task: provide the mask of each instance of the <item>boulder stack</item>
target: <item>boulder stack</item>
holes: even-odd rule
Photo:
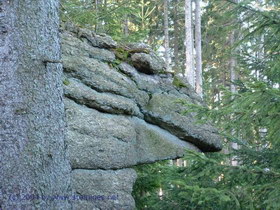
[[[187,149],[205,152],[214,152],[222,149],[221,139],[214,128],[209,124],[197,124],[194,112],[184,116],[182,112],[187,108],[178,103],[178,99],[194,104],[203,104],[201,100],[187,83],[181,86],[174,85],[174,78],[164,73],[164,61],[145,44],[130,44],[120,46],[107,35],[97,35],[91,31],[77,28],[68,24],[62,30],[62,42],[64,73],[65,107],[68,126],[67,139],[67,145],[72,167],[72,186],[75,193],[102,197],[99,201],[80,200],[74,201],[75,209],[133,209],[135,204],[131,194],[133,184],[136,178],[136,172],[130,167],[140,164],[182,157]]]

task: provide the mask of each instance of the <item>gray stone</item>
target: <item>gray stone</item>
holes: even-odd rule
[[[132,66],[128,64],[123,62],[119,66],[120,71],[127,75],[136,83],[138,88],[141,90],[151,93],[155,92],[161,89],[160,82],[160,77],[157,75],[152,75],[154,76],[149,75],[139,72]]]
[[[137,162],[136,154],[134,150],[134,145],[136,141],[136,133],[133,124],[128,117],[101,113],[93,109],[90,109],[84,106],[79,105],[69,99],[65,99],[66,113],[68,125],[67,138],[68,149],[72,168],[102,169],[123,168],[129,166],[135,165]]]
[[[149,93],[149,94],[159,92],[166,92],[170,93],[171,92],[174,94],[181,95],[177,88],[172,84],[173,80],[172,78],[166,77],[162,77],[158,75],[149,75],[139,72],[132,66],[124,62],[119,65],[119,70],[123,73],[129,76],[137,85],[139,89]]]
[[[148,54],[144,53],[136,53],[131,56],[132,63],[135,68],[139,71],[148,74],[156,74],[163,73],[165,69],[165,63],[163,59],[158,56],[153,52],[152,52]]]
[[[88,107],[104,112],[116,114],[122,114],[126,115],[137,116],[143,119],[143,115],[134,101],[125,97],[116,95],[109,93],[101,93],[96,91],[85,85],[79,80],[70,78],[66,78],[64,81],[64,95],[69,98],[80,104],[85,105]]]
[[[94,59],[86,58],[87,57],[66,56],[64,54],[63,59],[64,67],[64,71],[68,76],[76,78],[82,81],[86,85],[100,92],[105,92],[114,94],[126,97],[131,99],[135,101],[139,105],[143,106],[148,102],[149,98],[148,94],[143,91],[138,89],[135,83],[125,75],[112,68],[107,64]]]
[[[119,46],[127,50],[131,53],[132,53],[132,54],[140,51],[151,52],[152,50],[150,46],[144,43],[128,43],[124,44],[124,46]]]
[[[131,210],[135,209],[135,203],[133,197],[131,196],[133,185],[137,177],[136,172],[132,169],[110,170],[105,171],[103,170],[86,170],[78,169],[72,171],[72,187],[74,191],[75,195],[80,196],[76,201],[72,201],[73,209],[82,210],[93,210],[91,209],[105,210],[114,209]]]
[[[137,163],[151,163],[159,160],[172,159],[183,157],[187,149],[192,150],[199,151],[199,149],[193,145],[187,142],[181,140],[175,136],[157,126],[149,124],[144,121],[137,118],[133,118],[137,135],[137,141],[135,146],[135,150],[137,155]]]
[[[221,139],[216,130],[211,125],[207,124],[197,124],[193,113],[186,115],[184,115],[181,113],[187,109],[180,104],[176,102],[179,98],[188,102],[191,100],[187,97],[181,94],[181,98],[177,96],[166,93],[154,93],[152,97],[147,106],[143,110],[146,121],[158,125],[162,128],[167,130],[181,139],[192,143],[205,152],[218,151],[222,149]]]
[[[154,125],[149,124],[139,118],[135,118],[101,113],[97,111],[77,104],[69,99],[65,99],[66,112],[68,125],[67,137],[67,141],[71,164],[72,168],[103,169],[115,169],[128,167],[142,163],[151,163],[159,160],[172,159],[178,157],[182,157],[186,149],[197,150],[197,148],[191,144],[183,141],[166,131]]]
[[[192,103],[200,105],[204,104],[204,103],[201,97],[197,94],[196,94],[195,90],[188,82],[186,77],[180,76],[176,76],[176,78],[174,76],[173,80],[175,79],[179,80],[183,85],[183,87],[177,87],[177,88],[182,95],[184,95],[188,96],[191,100]]]
[[[80,28],[78,34],[79,38],[85,38],[89,42],[91,46],[95,47],[108,49],[112,48],[116,48],[117,44],[111,37],[105,34],[97,34],[87,29],[84,29]]]
[[[63,32],[65,31],[70,32],[76,34],[78,34],[79,28],[73,24],[74,23],[67,21],[69,22],[61,22],[60,25],[60,31]]]
[[[173,85],[173,79],[169,77],[165,77],[143,74],[128,64],[122,63],[118,66],[118,70],[103,62],[87,57],[87,55],[79,56],[80,52],[74,52],[72,56],[66,52],[63,57],[65,75],[70,78],[72,77],[78,79],[76,83],[74,79],[65,90],[66,96],[79,103],[103,112],[142,117],[145,113],[145,119],[150,122],[168,130],[179,138],[193,143],[204,151],[216,151],[221,149],[220,140],[214,128],[207,124],[203,126],[195,124],[195,116],[184,116],[180,113],[185,109],[180,105],[174,102],[181,98],[191,103],[202,105],[203,104],[199,96],[187,85],[177,87]],[[137,55],[141,61],[136,62],[138,66],[146,62],[150,66],[156,67],[154,69],[162,69],[164,65],[157,64],[158,57],[152,52],[150,54],[140,53],[136,53],[132,55],[132,60],[136,61]],[[82,42],[79,40],[75,40],[71,37],[66,49],[72,44],[76,49],[76,45],[71,42]],[[83,36],[95,36],[92,32],[86,30],[82,30]],[[163,96],[165,100],[158,100]],[[183,77],[180,82],[185,82]],[[83,43],[91,49],[87,43]],[[150,107],[156,108],[150,111]],[[132,47],[140,47],[132,45]]]
[[[181,87],[177,87],[177,86],[173,84],[174,78],[169,76],[163,77],[161,76],[163,75],[149,75],[139,72],[132,66],[124,62],[123,62],[118,66],[120,71],[125,74],[129,77],[136,83],[138,88],[149,93],[153,93],[162,92],[170,93],[179,97],[185,96],[189,97],[189,99],[192,103],[200,105],[204,104],[201,98],[201,97],[196,94],[194,89],[190,86],[184,77],[179,77],[180,81],[184,85]]]
[[[125,169],[139,164],[156,162],[156,161],[181,157],[189,150],[208,152],[221,150],[221,140],[214,128],[208,124],[201,125],[196,123],[194,112],[184,116],[182,112],[187,108],[176,102],[180,99],[192,104],[203,105],[202,100],[187,83],[184,78],[179,78],[181,84],[176,85],[172,74],[166,74],[163,59],[159,58],[147,45],[131,43],[121,47],[128,51],[133,66],[123,62],[119,64],[113,53],[107,49],[115,47],[115,43],[107,36],[97,35],[91,31],[84,29],[76,29],[67,25],[69,32],[63,32],[62,50],[63,49],[65,105],[68,126],[66,140],[69,155],[73,171],[72,176],[72,186],[77,195],[92,195],[88,199],[106,196],[115,196],[115,199],[99,200],[77,200],[72,202],[74,209],[134,209],[134,201],[131,196],[132,186],[136,178],[135,172],[130,169]]]
[[[120,71],[125,74],[136,82],[137,78],[145,75],[145,76],[147,75],[143,74],[140,75],[136,69],[132,66],[127,63],[123,62],[122,63],[121,62],[119,66],[118,66]]]
[[[77,56],[78,57],[83,56],[91,58],[95,58],[95,59],[107,62],[113,62],[115,59],[115,54],[112,52],[108,50],[90,46],[87,41],[83,41],[79,39],[71,34],[67,32],[63,32],[61,36],[62,36],[62,43],[63,47],[62,49],[63,55]]]
[[[94,37],[97,43],[97,47],[104,48],[116,48],[117,44],[111,37],[105,34],[95,34]]]

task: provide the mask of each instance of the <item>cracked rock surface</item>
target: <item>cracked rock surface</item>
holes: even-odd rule
[[[187,149],[205,152],[214,152],[222,149],[221,139],[214,127],[209,124],[196,124],[194,112],[187,115],[181,114],[186,108],[176,102],[180,99],[192,104],[203,104],[201,99],[187,83],[180,88],[173,85],[173,78],[164,73],[164,62],[146,45],[134,45],[128,49],[128,58],[124,62],[117,59],[115,53],[118,46],[111,38],[105,35],[98,35],[88,30],[76,28],[67,24],[62,31],[62,44],[64,72],[64,98],[68,128],[67,133],[67,146],[72,168],[72,186],[76,193],[89,195],[94,194],[109,196],[115,193],[119,194],[115,200],[111,199],[95,202],[80,201],[75,204],[78,210],[83,206],[87,209],[134,209],[134,203],[131,193],[136,177],[135,171],[131,167],[140,164],[182,157]]]

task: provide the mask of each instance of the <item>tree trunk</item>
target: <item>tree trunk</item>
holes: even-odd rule
[[[164,34],[165,40],[164,44],[165,48],[165,55],[166,71],[168,72],[170,69],[170,59],[169,42],[169,31],[168,14],[168,0],[164,0]]]
[[[236,58],[235,60],[233,49],[231,55],[229,62],[230,78],[230,90],[232,94],[236,93],[236,88],[234,84],[234,82],[236,79],[236,74],[235,70],[236,66]],[[235,31],[232,31],[229,38],[230,38],[230,46],[233,47],[235,40]],[[234,156],[233,156],[231,160],[231,164],[232,166],[236,166],[238,165],[238,161],[237,163],[236,159],[238,157]],[[231,143],[231,148],[236,150],[237,148],[238,150],[238,144],[234,142]],[[233,130],[231,132],[233,136],[235,133],[235,131]],[[233,100],[233,97],[232,98]]]
[[[175,70],[177,74],[182,72],[180,70],[179,59],[179,31],[178,14],[178,0],[175,0],[174,11],[174,56]]]
[[[1,18],[0,29],[0,117],[0,209],[70,209],[68,201],[57,200],[52,201],[44,196],[64,195],[68,193],[70,180],[70,166],[65,154],[65,131],[64,108],[62,98],[62,65],[60,61],[60,48],[58,32],[59,28],[58,8],[59,4],[58,0],[39,0],[35,1],[25,0],[0,1],[0,14]]]
[[[200,0],[195,0],[195,41],[196,59],[196,80],[195,87],[197,94],[201,96],[202,97],[203,90],[202,89],[202,59],[201,40],[201,13]]]
[[[101,13],[103,14],[107,14],[108,10],[107,12],[108,3],[107,5],[107,0],[103,0],[100,7],[101,7]],[[102,33],[106,33],[106,24],[107,26],[106,17],[105,19],[103,18],[100,20],[102,23],[99,29]]]
[[[261,34],[260,38],[260,42],[262,43],[258,44],[259,46],[259,50],[257,52],[257,58],[260,60],[258,61],[262,61],[264,58],[264,53],[265,55],[264,48],[264,34]],[[260,78],[260,71],[261,73],[260,69],[256,68],[255,72],[255,76],[258,81]],[[257,1],[260,7],[261,6],[263,5],[263,0],[257,0]]]
[[[234,84],[234,82],[236,79],[236,70],[235,72],[236,66],[236,59],[234,53],[235,55],[234,44],[236,39],[235,38],[237,31],[233,29],[230,34],[229,39],[230,46],[232,50],[231,51],[231,56],[229,62],[230,80],[230,90],[232,94],[236,93],[236,88]],[[230,161],[232,166],[236,166],[238,165],[237,156],[233,156]],[[239,149],[239,147],[237,143],[233,142],[231,142],[231,149],[235,150]],[[233,135],[235,135],[235,131],[233,128],[231,131],[232,136]],[[236,19],[233,19],[233,24],[235,24]],[[236,3],[238,3],[238,0],[232,0]],[[234,99],[234,98],[232,95],[232,99]]]
[[[145,15],[144,11],[145,7],[145,1],[143,0],[141,0],[141,5],[140,3],[141,7],[141,30],[144,30],[145,28]]]
[[[94,3],[95,12],[96,18],[95,32],[98,33],[99,31],[99,18],[98,20],[99,16],[99,4],[98,0],[95,0]]]
[[[236,92],[236,88],[235,87],[234,82],[236,79],[235,69],[236,65],[236,60],[233,54],[233,51],[229,61],[230,78],[230,89],[231,93],[235,93]],[[235,32],[233,32],[235,31],[231,32],[230,37],[230,46],[233,47],[235,40],[234,35],[235,37]]]
[[[128,26],[129,28],[128,23],[129,25],[128,15],[125,15],[124,22],[124,27],[123,25],[124,29],[123,27],[124,32],[124,36],[127,37],[129,36],[129,30]]]
[[[192,28],[192,17],[191,0],[185,0],[185,37],[186,55],[186,56],[185,75],[187,79],[187,80],[193,88],[195,86],[195,82],[193,64],[193,47]]]

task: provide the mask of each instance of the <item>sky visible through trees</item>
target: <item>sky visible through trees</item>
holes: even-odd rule
[[[148,44],[161,55],[165,58],[168,71],[174,72],[176,78],[185,76],[200,96],[204,98],[207,106],[201,107],[182,103],[186,108],[186,112],[197,111],[198,124],[208,120],[215,123],[224,139],[224,149],[221,153],[207,154],[188,152],[185,158],[188,166],[182,167],[164,162],[138,167],[138,178],[134,191],[134,195],[138,209],[280,209],[280,86],[280,8],[280,2],[276,0],[213,0],[209,1],[173,0],[152,1],[148,0],[61,0],[61,17],[63,21],[70,21],[79,26],[92,29],[99,33],[107,33],[119,42],[143,42]],[[159,189],[164,195],[159,196]]]

